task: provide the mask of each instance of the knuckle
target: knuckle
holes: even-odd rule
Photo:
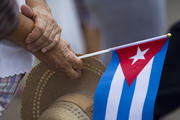
[[[52,18],[48,19],[50,20],[50,23],[55,23],[55,20]]]

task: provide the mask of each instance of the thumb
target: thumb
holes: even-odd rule
[[[34,16],[33,10],[28,6],[27,5],[23,5],[22,4],[21,9],[22,14],[26,16],[26,17],[33,18]]]

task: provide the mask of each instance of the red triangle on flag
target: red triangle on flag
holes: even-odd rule
[[[120,60],[120,64],[122,68],[124,74],[128,84],[130,86],[134,80],[135,80],[138,75],[146,65],[153,57],[154,56],[160,51],[165,42],[166,42],[167,38],[165,38],[163,39],[149,42],[133,46],[121,49],[120,49],[116,51],[118,55]]]

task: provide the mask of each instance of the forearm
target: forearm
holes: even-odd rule
[[[26,36],[32,31],[34,24],[32,20],[28,18],[21,14],[20,14],[19,18],[19,22],[17,27],[16,28],[16,29],[7,39],[17,44],[26,49],[26,45],[24,39],[25,41]]]
[[[49,11],[50,13],[51,11],[47,4],[45,0],[26,0],[26,4],[32,8],[39,7],[41,7]]]
[[[63,71],[72,79],[80,77],[81,73],[80,71],[82,67],[82,61],[76,57],[76,56],[71,50],[70,46],[65,41],[61,40],[60,41],[60,42],[50,50],[48,52],[44,53],[43,53],[40,51],[33,53],[39,60],[45,64],[50,68],[57,71]],[[11,41],[26,49],[27,49],[25,41],[25,39],[30,32],[32,32],[33,28],[34,28],[34,24],[32,20],[20,14],[20,20],[18,25],[16,29],[8,38]],[[29,51],[31,52],[30,49]]]
[[[20,18],[19,23],[16,29],[7,39],[13,42],[14,43],[18,44],[19,46],[25,48],[27,50],[29,50],[25,47],[27,46],[25,42],[25,39],[27,35],[31,32],[34,26],[34,24],[32,20],[28,18],[21,14],[20,13]],[[54,67],[56,63],[57,62],[53,61],[53,57],[52,56],[56,54],[58,51],[58,46],[55,46],[52,50],[44,54],[41,52],[32,53],[38,58],[38,59],[46,64],[47,63],[49,67]],[[29,52],[31,52],[30,50]]]

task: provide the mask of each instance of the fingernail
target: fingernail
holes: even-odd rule
[[[47,49],[42,49],[43,54],[44,53],[47,52]]]

